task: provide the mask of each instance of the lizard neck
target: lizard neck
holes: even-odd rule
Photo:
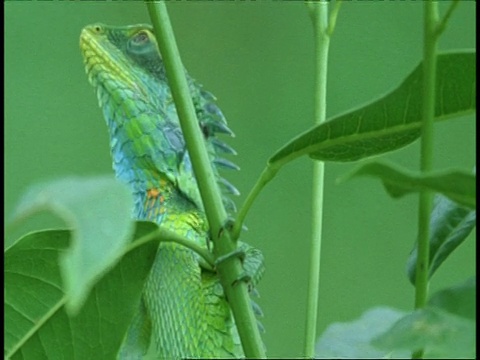
[[[160,174],[157,174],[157,179],[141,180],[137,179],[132,183],[130,183],[134,197],[134,203],[135,203],[133,215],[137,220],[147,220],[152,221],[195,241],[204,243],[208,233],[208,226],[205,214],[197,208],[195,204],[181,193],[171,182]]]
[[[164,83],[157,81],[147,81],[148,78],[138,82],[142,85],[137,88],[124,88],[113,82],[98,83],[96,88],[98,100],[108,127],[110,138],[110,147],[113,167],[117,178],[138,191],[158,187],[159,178],[167,178],[174,183],[176,174],[185,149],[183,137],[178,121],[175,108],[169,87]],[[140,79],[143,75],[135,74]]]

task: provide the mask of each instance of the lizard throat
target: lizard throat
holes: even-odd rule
[[[134,72],[128,71],[129,65],[124,61],[120,55],[117,56],[118,49],[106,48],[102,39],[101,35],[93,34],[91,29],[86,28],[82,30],[80,38],[80,46],[84,59],[85,69],[89,82],[96,88],[102,87],[111,95],[120,92],[132,92],[138,95],[146,96],[146,91],[139,85],[143,82],[136,78]],[[101,97],[97,94],[100,102]]]

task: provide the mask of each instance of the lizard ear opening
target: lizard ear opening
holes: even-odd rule
[[[148,43],[150,40],[149,36],[145,31],[141,31],[136,34],[136,35],[132,37],[131,42],[136,45],[142,45]]]
[[[135,34],[128,40],[127,47],[128,52],[132,55],[146,58],[159,57],[159,53],[155,39],[152,33],[145,30],[141,30]]]
[[[152,74],[156,79],[164,80],[165,77],[163,64],[156,40],[152,32],[147,29],[142,29],[130,36],[126,45],[126,52],[131,59],[142,69]]]

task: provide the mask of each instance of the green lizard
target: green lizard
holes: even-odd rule
[[[206,247],[208,240],[208,225],[196,182],[159,51],[150,25],[137,25],[118,27],[95,24],[84,28],[81,33],[80,44],[89,81],[94,87],[109,130],[113,165],[117,178],[129,185],[136,200],[132,215],[137,219],[154,221]],[[190,249],[174,243],[161,243],[142,295],[142,301],[126,335],[119,353],[121,359],[200,357],[243,357],[243,353],[231,312],[216,273],[202,266],[199,256]],[[225,207],[231,212],[235,211],[233,203],[226,194],[238,194],[236,188],[219,176],[217,167],[238,168],[234,164],[218,156],[221,152],[235,154],[234,150],[216,137],[216,133],[232,134],[221,111],[214,103],[215,98],[187,75],[193,101],[217,179],[222,188]],[[240,243],[246,255],[243,266],[249,267],[253,285],[258,281],[263,271],[263,259],[261,253],[245,244]]]

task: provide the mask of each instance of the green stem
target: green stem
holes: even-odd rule
[[[192,250],[201,256],[206,262],[210,267],[213,270],[215,266],[215,260],[210,252],[205,248],[201,246],[195,242],[184,237],[173,231],[165,229],[160,226],[157,230],[143,236],[132,243],[125,249],[124,253],[127,253],[140,246],[150,241],[158,240],[160,242],[173,242],[179,244],[188,248]]]
[[[316,161],[313,164],[312,205],[312,234],[310,254],[310,260],[309,279],[307,301],[307,313],[305,329],[305,333],[304,356],[310,358],[314,357],[318,308],[321,251],[323,206],[324,180],[324,162]],[[307,3],[313,23],[315,48],[315,82],[314,105],[314,118],[315,126],[325,122],[326,116],[327,67],[328,63],[328,55],[330,36],[333,31],[339,8],[339,1],[335,5],[335,9],[331,14],[329,27],[328,10],[328,1],[318,1]]]
[[[336,21],[340,9],[341,3],[342,5],[343,0],[336,0],[333,6],[333,8],[330,14],[328,23],[327,34],[328,36],[332,36],[334,29],[335,29]]]
[[[161,39],[158,43],[166,69],[173,97],[176,105],[181,127],[192,162],[193,169],[198,182],[199,188],[208,218],[211,229],[212,235],[218,233],[222,228],[226,215],[221,196],[217,188],[216,180],[212,170],[210,161],[203,138],[198,123],[193,103],[191,98],[183,64],[182,64],[169,19],[166,7],[164,2],[147,2],[147,4],[154,27],[156,36]]]
[[[433,147],[435,99],[436,52],[437,44],[438,4],[434,1],[429,0],[424,2],[424,50],[423,73],[423,118],[421,130],[421,172],[430,172],[433,166]],[[416,267],[415,296],[415,309],[423,308],[426,304],[428,296],[429,272],[429,235],[430,231],[429,227],[433,196],[432,191],[421,191],[419,198],[418,236],[417,250],[418,254]],[[423,358],[423,350],[419,350],[413,354],[414,358]]]
[[[450,5],[450,6],[443,17],[439,23],[437,27],[436,34],[436,36],[440,36],[443,32],[444,31],[449,20],[454,11],[460,3],[460,0],[454,0]]]
[[[234,240],[238,239],[245,217],[259,194],[265,185],[272,180],[280,169],[285,165],[296,158],[305,154],[292,154],[292,156],[283,158],[281,160],[274,162],[269,161],[266,168],[263,171],[241,207],[232,231],[232,236]],[[325,102],[325,97],[321,94],[322,90],[317,92],[314,98],[319,100],[315,109],[318,113],[315,117],[316,121],[315,124],[318,124],[324,121],[325,117],[325,111],[326,107]],[[341,0],[337,0],[331,13],[329,19],[329,24],[326,30],[326,37],[329,38],[333,32],[336,23],[336,19],[342,2]],[[314,23],[316,15],[315,2],[310,1],[305,3],[309,8],[310,14]],[[319,82],[315,82],[320,87],[324,87],[326,92],[326,76],[324,85]],[[326,48],[325,56],[328,56],[328,45],[327,43]],[[318,121],[321,117],[322,108],[323,110],[323,120]],[[326,61],[325,63],[325,75],[326,73]]]
[[[232,239],[236,241],[239,237],[246,215],[261,191],[265,186],[269,182],[273,179],[277,172],[278,172],[279,168],[270,166],[268,163],[267,166],[263,171],[241,207],[239,211],[234,225],[232,231]]]
[[[227,222],[227,216],[211,165],[189,91],[184,68],[182,64],[165,4],[161,1],[147,1],[147,7],[151,18],[158,43],[179,117],[182,130],[190,156],[209,224],[211,238],[214,245],[214,254],[217,259],[236,250],[236,243],[232,240],[228,231],[223,231],[224,226]],[[233,313],[245,355],[250,358],[265,358],[264,349],[255,317],[251,305],[246,282],[238,282],[233,287],[234,281],[241,277],[242,269],[241,260],[237,257],[231,257],[227,260],[220,263],[217,267],[218,274]]]

